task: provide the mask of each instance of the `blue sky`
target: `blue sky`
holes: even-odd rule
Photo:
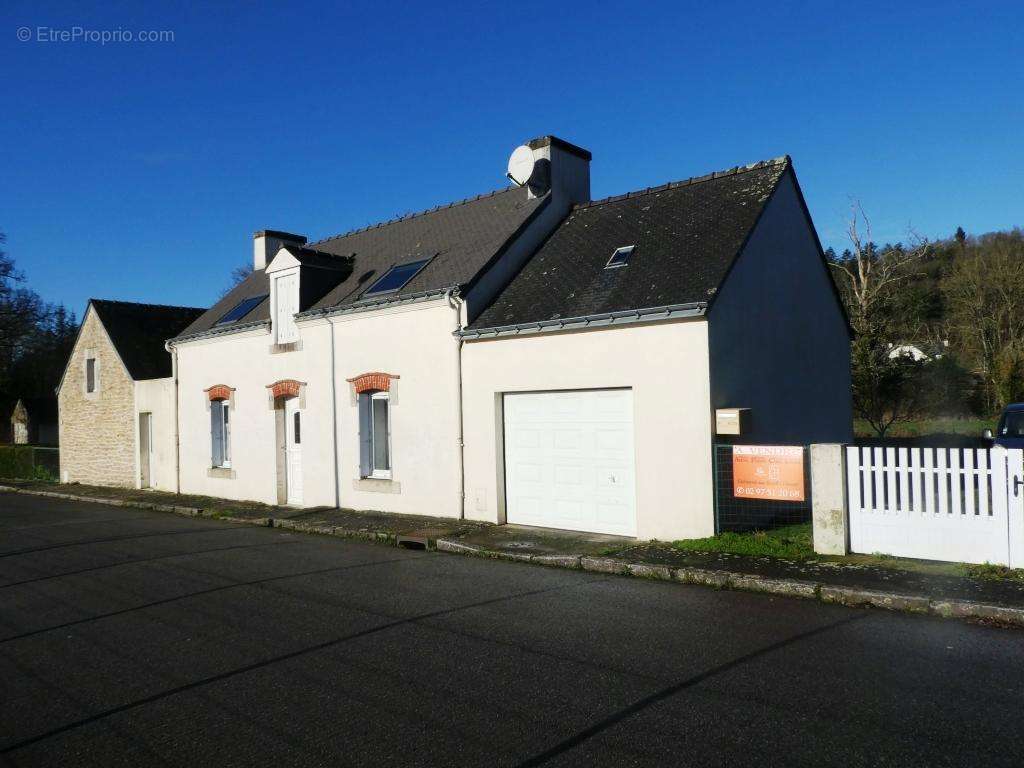
[[[841,248],[850,198],[859,198],[874,222],[876,241],[904,240],[909,226],[929,237],[947,236],[959,225],[972,233],[1024,225],[1024,59],[1020,55],[1021,11],[1016,3],[686,3],[619,4],[441,3],[195,3],[185,9],[159,3],[57,3],[8,1],[0,11],[0,65],[4,74],[0,148],[0,230],[8,235],[7,247],[42,296],[80,312],[89,296],[200,306],[215,300],[233,267],[251,260],[251,232],[272,227],[320,237],[501,187],[507,157],[516,144],[549,132],[592,150],[592,194],[601,197],[788,153],[792,156],[822,241]],[[40,40],[38,28],[72,30],[75,26],[94,31],[170,30],[174,41],[143,43]],[[29,28],[32,40],[18,40],[20,27]]]

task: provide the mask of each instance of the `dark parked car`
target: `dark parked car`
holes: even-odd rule
[[[991,430],[985,430],[984,437],[993,440],[994,444],[1008,448],[1024,448],[1024,403],[1013,403],[1006,407],[1000,417],[995,435],[993,436]]]

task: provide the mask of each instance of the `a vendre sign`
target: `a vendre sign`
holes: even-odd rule
[[[800,502],[805,500],[804,465],[803,446],[733,446],[733,496],[739,498]]]

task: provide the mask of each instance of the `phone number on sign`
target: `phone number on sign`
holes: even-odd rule
[[[753,486],[754,487],[736,486],[734,489],[734,495],[739,496],[771,496],[777,498],[781,496],[790,498],[794,500],[802,500],[802,493],[796,489],[790,489],[775,487]]]

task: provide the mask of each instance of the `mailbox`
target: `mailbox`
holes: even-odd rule
[[[748,433],[750,426],[750,408],[721,408],[716,410],[716,434],[721,435],[742,435]]]

